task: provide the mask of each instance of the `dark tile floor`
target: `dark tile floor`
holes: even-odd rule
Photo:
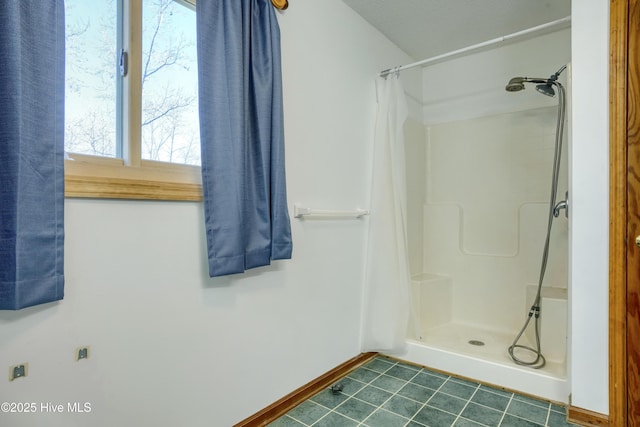
[[[303,426],[326,427],[425,427],[472,426],[535,427],[541,426],[558,427],[575,426],[566,422],[566,410],[562,406],[460,379],[386,358],[378,356],[336,383],[344,387],[340,393],[335,394],[329,389],[323,390],[269,425],[271,427],[298,427]]]

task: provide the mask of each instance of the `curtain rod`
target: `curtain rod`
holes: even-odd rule
[[[442,54],[413,63],[384,70],[379,73],[380,77],[385,77],[390,74],[402,71],[408,69],[438,61],[454,56],[474,51],[489,46],[496,45],[514,39],[535,33],[550,32],[569,27],[571,20],[571,16],[560,19],[507,35],[496,38],[470,46]]]

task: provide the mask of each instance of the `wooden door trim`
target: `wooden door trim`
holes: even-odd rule
[[[627,129],[628,58],[629,0],[610,0],[610,75],[609,79],[610,97],[610,133],[609,137],[610,151],[610,207],[609,250],[609,421],[611,426],[626,426],[627,422],[627,245]]]

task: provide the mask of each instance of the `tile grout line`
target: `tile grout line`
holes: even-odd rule
[[[337,405],[333,408],[329,408],[316,402],[315,403],[329,410],[329,411],[313,423],[312,426],[316,424],[323,419],[333,412],[350,420],[356,422],[359,427],[371,414],[364,419],[363,421],[359,421],[339,412],[335,411],[335,409],[341,406],[348,400],[351,398],[368,404],[374,406],[369,403],[355,397],[355,394],[363,389],[377,379],[383,375],[393,367],[397,365],[400,362],[382,362],[385,363],[389,363],[391,366],[383,371],[379,372],[372,369],[368,369],[378,374],[376,377],[367,383],[348,376],[344,377],[363,384],[354,394],[350,395],[342,402]],[[382,405],[378,405],[375,409],[381,408]],[[363,368],[367,365],[364,365],[360,368]],[[395,378],[395,377],[389,375],[390,377]],[[389,399],[394,396],[392,395]],[[385,401],[383,404],[387,402]],[[376,411],[374,410],[372,413]]]
[[[452,425],[456,425],[454,424],[459,420],[462,415],[462,414],[467,407],[471,401],[471,399],[475,396],[477,392],[480,388],[480,384],[478,383],[474,391],[470,397],[467,400],[465,404],[458,415],[456,417]],[[474,421],[475,423],[475,420],[471,420]]]
[[[284,415],[287,416],[293,420],[300,423],[301,424],[306,427],[311,427],[310,425],[306,423],[301,420],[297,419],[296,418],[289,415]]]
[[[359,423],[360,422],[346,415],[342,414],[339,412],[335,411],[335,409],[343,404],[345,402],[341,402],[340,404],[333,408],[326,408],[330,410],[308,427],[310,427],[315,425],[323,419],[330,415],[332,413],[334,413],[338,415],[346,418],[357,423]],[[347,397],[347,399],[345,401],[349,399]],[[322,406],[324,405],[319,405]]]
[[[359,421],[352,418],[339,412],[335,411],[335,409],[341,406],[348,400],[353,397],[356,393],[363,389],[368,384],[353,378],[349,378],[352,380],[364,384],[352,395],[347,395],[347,398],[334,407],[332,408],[326,408],[330,410],[311,425],[311,426],[315,425],[330,414],[335,413],[340,416],[342,416],[359,424]],[[381,375],[383,374],[379,374],[379,376]],[[325,405],[319,405],[324,406]]]
[[[509,401],[502,414],[502,416],[499,421],[498,426],[501,426],[506,414],[509,407],[514,398],[514,394],[512,394],[509,399]]]
[[[282,418],[289,418],[299,423],[304,425],[306,427],[310,427],[310,425],[303,421],[293,416],[289,415],[289,412],[287,412],[287,413],[277,419],[278,420]],[[323,405],[319,405],[319,403],[318,406],[324,407]],[[316,402],[312,402],[316,404],[317,404]],[[306,402],[309,400],[305,401]],[[321,417],[322,418],[325,416]]]
[[[514,393],[514,400],[522,404],[535,407],[539,409],[545,409],[544,407],[533,403],[531,403],[528,401],[517,399],[517,397]],[[509,414],[512,416],[519,419],[539,425],[541,425],[536,422],[531,419],[527,418],[521,414]],[[546,415],[544,424],[541,426],[545,427],[548,423],[549,416],[551,405],[550,401],[549,403],[548,401],[548,408],[546,408],[547,411],[547,415]]]
[[[540,408],[545,409],[551,409],[551,401],[537,399],[535,398],[526,396],[522,394],[517,393],[513,393],[516,401]]]
[[[333,410],[344,403],[344,402],[339,403],[338,405],[333,408],[328,407],[320,403],[313,400],[314,397],[327,390],[327,387],[321,391],[315,394],[307,399],[303,402],[300,403],[311,402],[316,405],[327,410],[327,413],[323,415],[315,421],[310,425],[299,419],[295,417],[290,415],[291,410],[279,418],[287,417],[293,419],[293,420],[302,424],[306,427],[310,427],[314,425],[321,420],[328,416],[332,412],[336,412]],[[349,377],[349,373],[343,378],[349,378],[350,380],[363,384],[358,391],[359,391],[369,384],[355,378]],[[381,373],[371,370],[380,376]],[[365,367],[363,366],[359,367],[358,369]],[[350,395],[345,401],[349,399]],[[337,413],[341,416],[343,414]]]
[[[547,411],[547,415],[544,424],[544,426],[548,426],[549,425],[551,410],[551,405],[549,405],[549,410]]]
[[[325,406],[315,402],[312,402],[315,404],[319,406],[328,410],[329,411],[317,420],[312,423],[311,425],[293,416],[289,415],[289,413],[287,413],[282,417],[288,417],[299,423],[303,424],[306,427],[310,427],[321,419],[327,416],[331,411],[331,409],[326,407]]]
[[[395,415],[397,415],[408,420],[409,423],[411,420],[407,418],[388,410],[384,409],[383,406],[385,404],[395,396],[397,395],[397,393],[421,372],[423,371],[423,368],[419,368],[413,376],[408,380],[401,379],[388,374],[389,377],[404,381],[404,384],[394,392],[392,393],[388,390],[378,389],[391,393],[389,397],[379,405],[375,408],[377,409],[373,411],[366,417],[360,422],[359,426],[365,425],[365,421],[369,419],[378,409],[381,409],[389,412]],[[385,372],[389,371],[392,367],[396,366],[400,366],[399,362],[395,362],[395,364],[390,368],[385,371]],[[385,374],[381,373],[376,379]],[[379,388],[373,385],[372,385],[372,387]],[[373,379],[371,383],[374,381]]]
[[[358,426],[363,426],[366,420],[370,418],[372,414],[376,412],[378,409],[382,409],[382,407],[392,396],[393,398],[393,393],[392,395],[380,404],[376,406],[376,409],[375,409],[367,416],[361,421],[359,422]],[[379,373],[379,375],[375,378],[371,380],[368,384],[369,385],[380,390],[389,392],[388,391],[380,388],[372,384],[373,382],[374,381],[381,377],[385,372],[389,371],[392,367],[397,365],[398,363],[399,362],[395,362],[392,366],[383,372]],[[371,404],[372,403],[366,402],[367,403]],[[361,400],[357,398],[356,398],[356,399]],[[355,398],[355,394],[354,397]]]
[[[299,422],[307,427],[313,426],[333,412],[335,412],[335,408],[340,406],[347,400],[353,396],[348,395],[347,399],[339,404],[332,408],[326,406],[320,403],[313,400],[314,397],[329,389],[327,387],[321,391],[310,397],[304,402],[311,402],[325,409],[327,409],[327,413],[323,415],[312,423],[313,424],[309,425],[302,421],[292,416],[288,413],[284,415],[287,416],[298,422]],[[363,384],[358,391],[362,389],[368,384],[354,378],[349,378],[352,380]],[[344,416],[349,419],[357,422],[357,420],[354,420],[340,413],[336,412],[339,415]],[[345,378],[349,377],[347,375]]]
[[[531,420],[518,415],[512,414],[508,414],[511,416],[518,419],[526,422],[531,423],[537,426],[544,427],[544,425],[539,424]]]
[[[415,416],[426,407],[429,401],[435,396],[451,377],[452,376],[448,376],[445,380],[435,391],[421,406],[418,410],[411,418],[409,421],[414,421],[417,423],[415,420]],[[423,368],[420,370],[422,371],[425,369]]]

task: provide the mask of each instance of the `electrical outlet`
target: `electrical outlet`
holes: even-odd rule
[[[17,365],[9,367],[9,381],[12,381],[18,378],[25,377],[27,376],[28,372],[28,363],[22,363]]]
[[[79,347],[77,348],[75,353],[76,361],[78,361],[82,359],[88,359],[89,357],[89,353],[90,347],[88,346],[82,346],[84,347]]]

